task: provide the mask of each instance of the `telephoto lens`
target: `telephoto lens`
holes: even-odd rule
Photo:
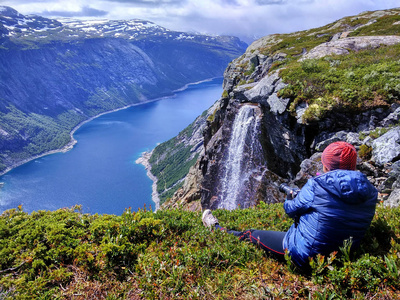
[[[290,194],[293,189],[287,184],[286,183],[282,183],[279,187],[279,191],[288,195]]]
[[[291,187],[287,184],[286,183],[282,183],[279,187],[279,191],[286,194],[288,200],[291,200],[296,197],[299,191],[300,191],[299,189],[295,187]]]

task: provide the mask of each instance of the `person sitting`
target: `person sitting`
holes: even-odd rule
[[[352,239],[352,249],[359,246],[374,217],[378,193],[376,189],[361,172],[356,171],[357,153],[355,147],[346,142],[336,142],[331,144],[323,151],[321,159],[323,166],[324,174],[309,179],[293,200],[285,200],[284,209],[288,216],[297,221],[285,232],[252,229],[241,232],[222,228],[217,219],[208,208],[204,211],[202,217],[203,224],[207,227],[224,230],[239,237],[240,240],[248,240],[265,250],[279,257],[283,257],[286,249],[294,264],[301,268],[308,269],[310,259],[318,254],[327,255],[343,246],[345,240]]]

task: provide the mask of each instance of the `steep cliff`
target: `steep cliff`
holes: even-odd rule
[[[170,94],[175,90],[188,83],[222,75],[227,63],[244,52],[246,45],[235,37],[214,37],[170,31],[153,23],[141,20],[121,21],[100,20],[96,21],[53,20],[35,16],[25,16],[8,7],[0,7],[0,169],[0,173],[8,168],[19,164],[24,160],[64,146],[71,141],[69,132],[81,122],[101,113]]]
[[[379,198],[390,203],[397,203],[396,197],[400,184],[399,179],[400,140],[398,135],[400,114],[400,86],[398,57],[400,53],[400,9],[368,12],[352,17],[347,17],[320,28],[289,34],[267,36],[253,43],[242,56],[234,60],[224,72],[224,94],[206,118],[207,123],[204,129],[204,143],[197,162],[185,180],[186,185],[165,205],[189,207],[186,203],[193,200],[200,201],[203,208],[226,207],[222,185],[227,167],[227,162],[235,129],[235,123],[243,106],[256,105],[261,112],[257,136],[262,148],[262,154],[250,155],[248,150],[241,151],[248,165],[257,160],[257,166],[251,166],[244,171],[237,181],[246,183],[236,196],[235,205],[245,207],[253,205],[259,201],[274,202],[283,201],[283,196],[277,189],[280,183],[285,182],[302,186],[309,177],[315,175],[320,169],[320,153],[332,141],[345,140],[355,145],[359,152],[358,168],[365,172],[381,193]],[[250,169],[253,175],[249,181],[246,176]],[[197,189],[193,189],[193,183],[197,184]],[[227,189],[235,188],[229,185]]]

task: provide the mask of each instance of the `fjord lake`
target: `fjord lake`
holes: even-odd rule
[[[4,183],[0,190],[0,213],[8,209],[17,208],[20,204],[26,213],[41,210],[55,210],[76,205],[82,205],[82,211],[86,213],[111,214],[121,215],[130,206],[134,211],[145,206],[155,208],[155,204],[152,200],[152,181],[147,177],[145,167],[135,162],[144,151],[150,151],[159,143],[166,141],[175,136],[220,98],[222,91],[222,78],[190,85],[186,89],[176,92],[174,96],[134,106],[102,115],[81,126],[74,134],[77,143],[69,152],[52,154],[31,161],[14,169],[0,177],[0,182]]]

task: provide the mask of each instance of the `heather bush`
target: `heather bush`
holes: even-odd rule
[[[306,103],[308,107],[302,118],[304,122],[316,121],[324,117],[326,113],[333,110],[362,111],[377,107],[387,107],[393,103],[400,103],[400,80],[398,74],[400,70],[400,64],[397,58],[400,53],[400,45],[391,46],[365,50],[347,55],[306,60],[301,62],[293,61],[287,64],[285,68],[280,71],[280,75],[288,85],[278,92],[280,97],[293,99],[289,109],[293,114],[300,103]]]
[[[241,242],[235,237],[220,231],[211,232],[201,224],[201,212],[189,212],[181,210],[161,210],[154,212],[144,209],[134,212],[128,209],[121,216],[82,214],[79,206],[55,211],[41,211],[28,214],[19,208],[4,212],[0,218],[0,299],[215,299],[294,299],[392,299],[400,297],[400,232],[399,228],[400,208],[389,209],[379,205],[373,222],[360,248],[350,253],[351,240],[347,241],[340,250],[326,257],[320,256],[310,260],[310,273],[305,273],[295,267],[290,261],[277,261],[252,244]],[[238,230],[253,228],[258,229],[287,230],[293,222],[285,215],[282,204],[260,204],[254,208],[233,210],[216,210],[215,214],[223,225]]]

